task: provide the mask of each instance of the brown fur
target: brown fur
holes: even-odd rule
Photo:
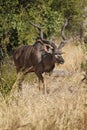
[[[14,62],[16,66],[17,72],[18,74],[21,71],[25,74],[32,72],[36,72],[35,73],[37,76],[39,80],[39,88],[40,90],[40,85],[43,84],[43,88],[45,93],[46,91],[44,83],[44,79],[42,75],[42,73],[47,72],[49,72],[53,70],[55,66],[55,62],[60,63],[60,64],[64,63],[64,61],[61,55],[62,54],[59,54],[58,50],[55,44],[47,41],[46,42],[45,40],[43,45],[42,42],[38,41],[36,41],[36,43],[32,45],[28,45],[20,47],[16,50],[13,56]]]

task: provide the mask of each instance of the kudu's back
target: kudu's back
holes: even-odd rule
[[[42,71],[44,70],[40,70],[38,69],[42,69],[43,65],[40,65],[44,63],[45,62],[41,60],[43,60],[42,57],[43,59],[42,55],[43,55],[45,51],[44,52],[44,47],[40,42],[36,42],[36,43],[32,45],[28,45],[20,47],[15,51],[13,56],[15,67],[16,65],[17,73],[21,71],[29,69],[30,67],[34,67],[30,70],[30,72],[34,72],[35,70],[38,71]]]
[[[27,45],[19,47],[14,53],[13,56],[14,63],[16,67],[17,71],[17,73],[23,69],[24,67],[24,69],[28,67],[32,66],[31,59],[31,54],[32,46],[31,45],[29,46],[30,45]]]

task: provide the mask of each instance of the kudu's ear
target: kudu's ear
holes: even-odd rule
[[[52,54],[53,52],[53,47],[51,45],[45,44],[44,45],[44,50],[48,53]]]

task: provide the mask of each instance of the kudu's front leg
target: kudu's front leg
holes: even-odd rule
[[[37,72],[36,75],[38,76],[39,84],[38,86],[40,91],[43,91],[43,94],[47,94],[46,85],[44,82],[44,78],[43,78],[42,74]]]

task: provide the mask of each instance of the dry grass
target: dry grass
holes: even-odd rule
[[[82,78],[80,75],[80,73],[77,73],[70,77],[57,78],[51,77],[52,78],[47,77],[48,79],[47,81],[49,85],[47,87],[49,91],[49,93],[48,95],[44,95],[39,92],[36,86],[32,86],[27,83],[25,84],[24,82],[22,92],[18,93],[16,91],[15,97],[12,101],[8,101],[8,103],[6,103],[4,99],[1,98],[0,105],[0,130],[86,130],[87,128],[87,87],[84,83],[80,83],[80,79]],[[50,80],[51,78],[51,82]]]
[[[82,45],[78,43],[79,44],[75,45],[77,43],[73,44],[72,41],[70,44],[70,42],[64,47],[63,52],[65,52],[65,54],[63,54],[63,55],[65,62],[63,66],[60,67],[62,68],[69,71],[74,72],[79,71],[81,67],[81,63],[83,63],[86,57],[84,53],[84,50]]]
[[[4,99],[1,94],[0,97],[0,130],[87,130],[87,84],[81,82],[82,77],[82,73],[80,71],[80,64],[83,60],[82,55],[83,57],[83,53],[76,54],[78,53],[77,50],[81,51],[81,48],[77,46],[78,48],[80,48],[75,50],[75,47],[71,46],[73,47],[73,52],[70,51],[70,56],[68,56],[68,51],[67,52],[65,56],[66,60],[66,62],[63,66],[64,70],[72,71],[76,72],[74,74],[70,76],[68,75],[64,77],[58,77],[50,76],[46,75],[47,88],[50,94],[44,95],[38,91],[37,86],[37,82],[34,78],[34,80],[33,84],[29,84],[29,82],[23,82],[23,86],[22,84],[23,90],[20,92],[14,92],[14,97],[10,100],[4,100]],[[67,47],[71,45],[67,45],[66,50],[68,50]],[[70,64],[68,64],[69,62],[70,60]],[[79,57],[79,58],[76,57],[80,56]],[[60,68],[61,70],[61,65]]]

